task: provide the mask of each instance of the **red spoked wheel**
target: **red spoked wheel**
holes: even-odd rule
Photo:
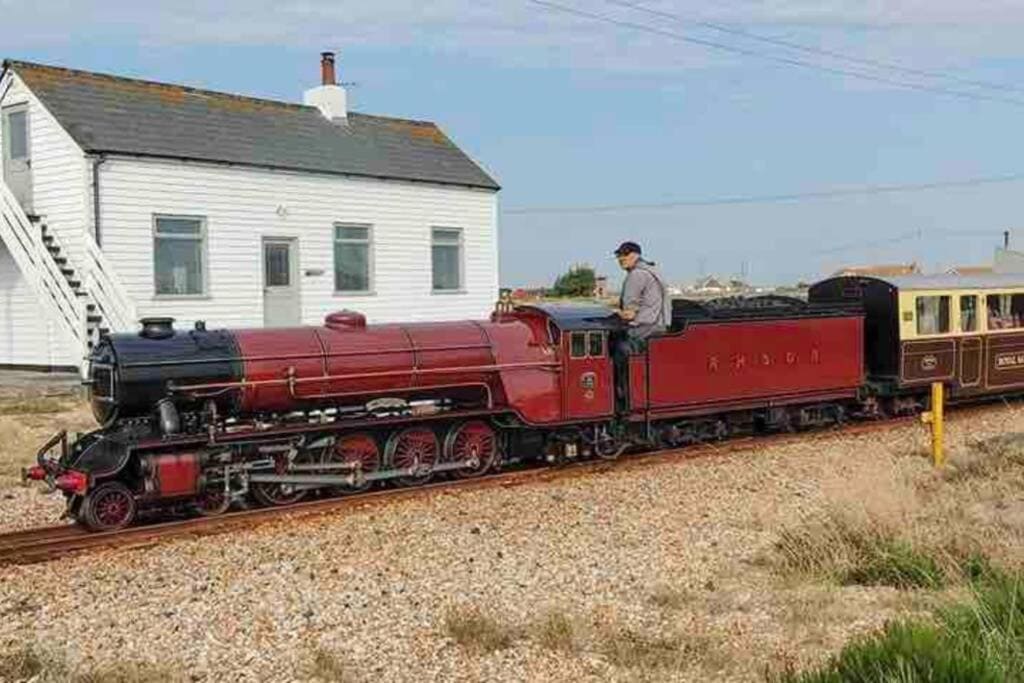
[[[231,503],[231,499],[225,492],[224,487],[222,482],[213,482],[207,486],[197,494],[191,505],[192,509],[201,516],[215,516],[223,513],[227,511]]]
[[[444,461],[449,462],[476,460],[476,465],[452,470],[453,475],[460,478],[467,478],[485,474],[495,463],[498,456],[498,440],[494,429],[485,422],[477,420],[454,425],[446,436],[444,448]]]
[[[376,440],[371,433],[357,433],[344,436],[338,439],[332,448],[328,449],[325,459],[325,463],[344,463],[359,466],[351,472],[360,472],[364,474],[379,471],[381,464],[381,454]],[[351,486],[341,486],[337,489],[342,492],[360,492],[368,490],[372,485],[373,481],[365,481]],[[350,471],[338,472],[332,470],[330,474],[346,474]]]
[[[251,484],[250,489],[257,502],[265,506],[282,506],[294,504],[305,498],[310,490],[306,488],[297,488],[293,485],[286,483],[255,482]],[[275,473],[282,475],[287,474],[288,466],[288,458],[282,454],[275,459]],[[308,452],[301,452],[293,460],[294,464],[309,463],[312,459]]]
[[[87,527],[96,531],[111,531],[126,527],[134,520],[137,509],[136,499],[127,486],[120,482],[106,482],[87,494],[82,502],[80,517]]]
[[[438,439],[429,427],[411,427],[393,434],[388,440],[385,451],[385,455],[389,468],[402,469],[413,467],[418,469],[417,475],[410,475],[396,478],[397,483],[404,485],[414,485],[424,483],[430,479],[434,465],[438,462],[440,454]]]

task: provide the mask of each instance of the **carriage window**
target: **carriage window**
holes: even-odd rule
[[[574,332],[571,334],[570,343],[571,347],[570,354],[572,358],[582,358],[586,357],[586,334],[582,332]]]
[[[978,327],[977,312],[977,296],[973,295],[960,296],[960,331],[965,332],[972,332],[976,331]]]
[[[1011,329],[1024,327],[1024,294],[993,294],[986,297],[987,313],[988,330]]]
[[[605,353],[604,348],[604,334],[600,332],[589,332],[589,345],[588,354],[590,357],[599,358],[604,357]]]
[[[949,313],[950,303],[950,296],[918,296],[916,300],[917,334],[941,334],[950,332],[950,317]]]

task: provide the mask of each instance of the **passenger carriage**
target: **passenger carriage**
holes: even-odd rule
[[[917,408],[923,387],[935,382],[945,383],[951,399],[1024,391],[1024,279],[1020,275],[990,274],[977,276],[935,275],[913,275],[887,278],[852,276],[835,277],[813,285],[809,293],[809,301],[824,304],[859,303],[865,311],[864,341],[868,385],[881,396],[893,397],[896,410]]]

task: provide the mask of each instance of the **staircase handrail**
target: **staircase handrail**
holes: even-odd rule
[[[0,180],[0,237],[7,246],[24,277],[36,294],[39,301],[49,308],[60,325],[75,338],[81,352],[85,351],[87,338],[85,306],[76,294],[47,249],[40,226],[30,220],[17,199],[5,183]]]
[[[137,317],[134,301],[118,278],[114,268],[92,236],[87,234],[85,238],[85,249],[87,261],[85,288],[104,317],[113,332],[130,332],[135,326]]]

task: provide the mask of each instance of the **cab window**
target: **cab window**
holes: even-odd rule
[[[977,308],[977,295],[965,295],[960,297],[960,331],[965,332],[972,332],[977,331],[978,327]]]
[[[986,297],[987,317],[988,330],[1013,329],[1024,326],[1024,294],[993,294]]]
[[[949,333],[950,329],[950,296],[920,296],[916,298],[917,333],[924,335]]]
[[[588,336],[588,356],[595,358],[600,358],[605,356],[604,332],[590,332]]]
[[[585,332],[572,332],[570,339],[570,352],[571,358],[584,358],[587,354],[587,341]]]

